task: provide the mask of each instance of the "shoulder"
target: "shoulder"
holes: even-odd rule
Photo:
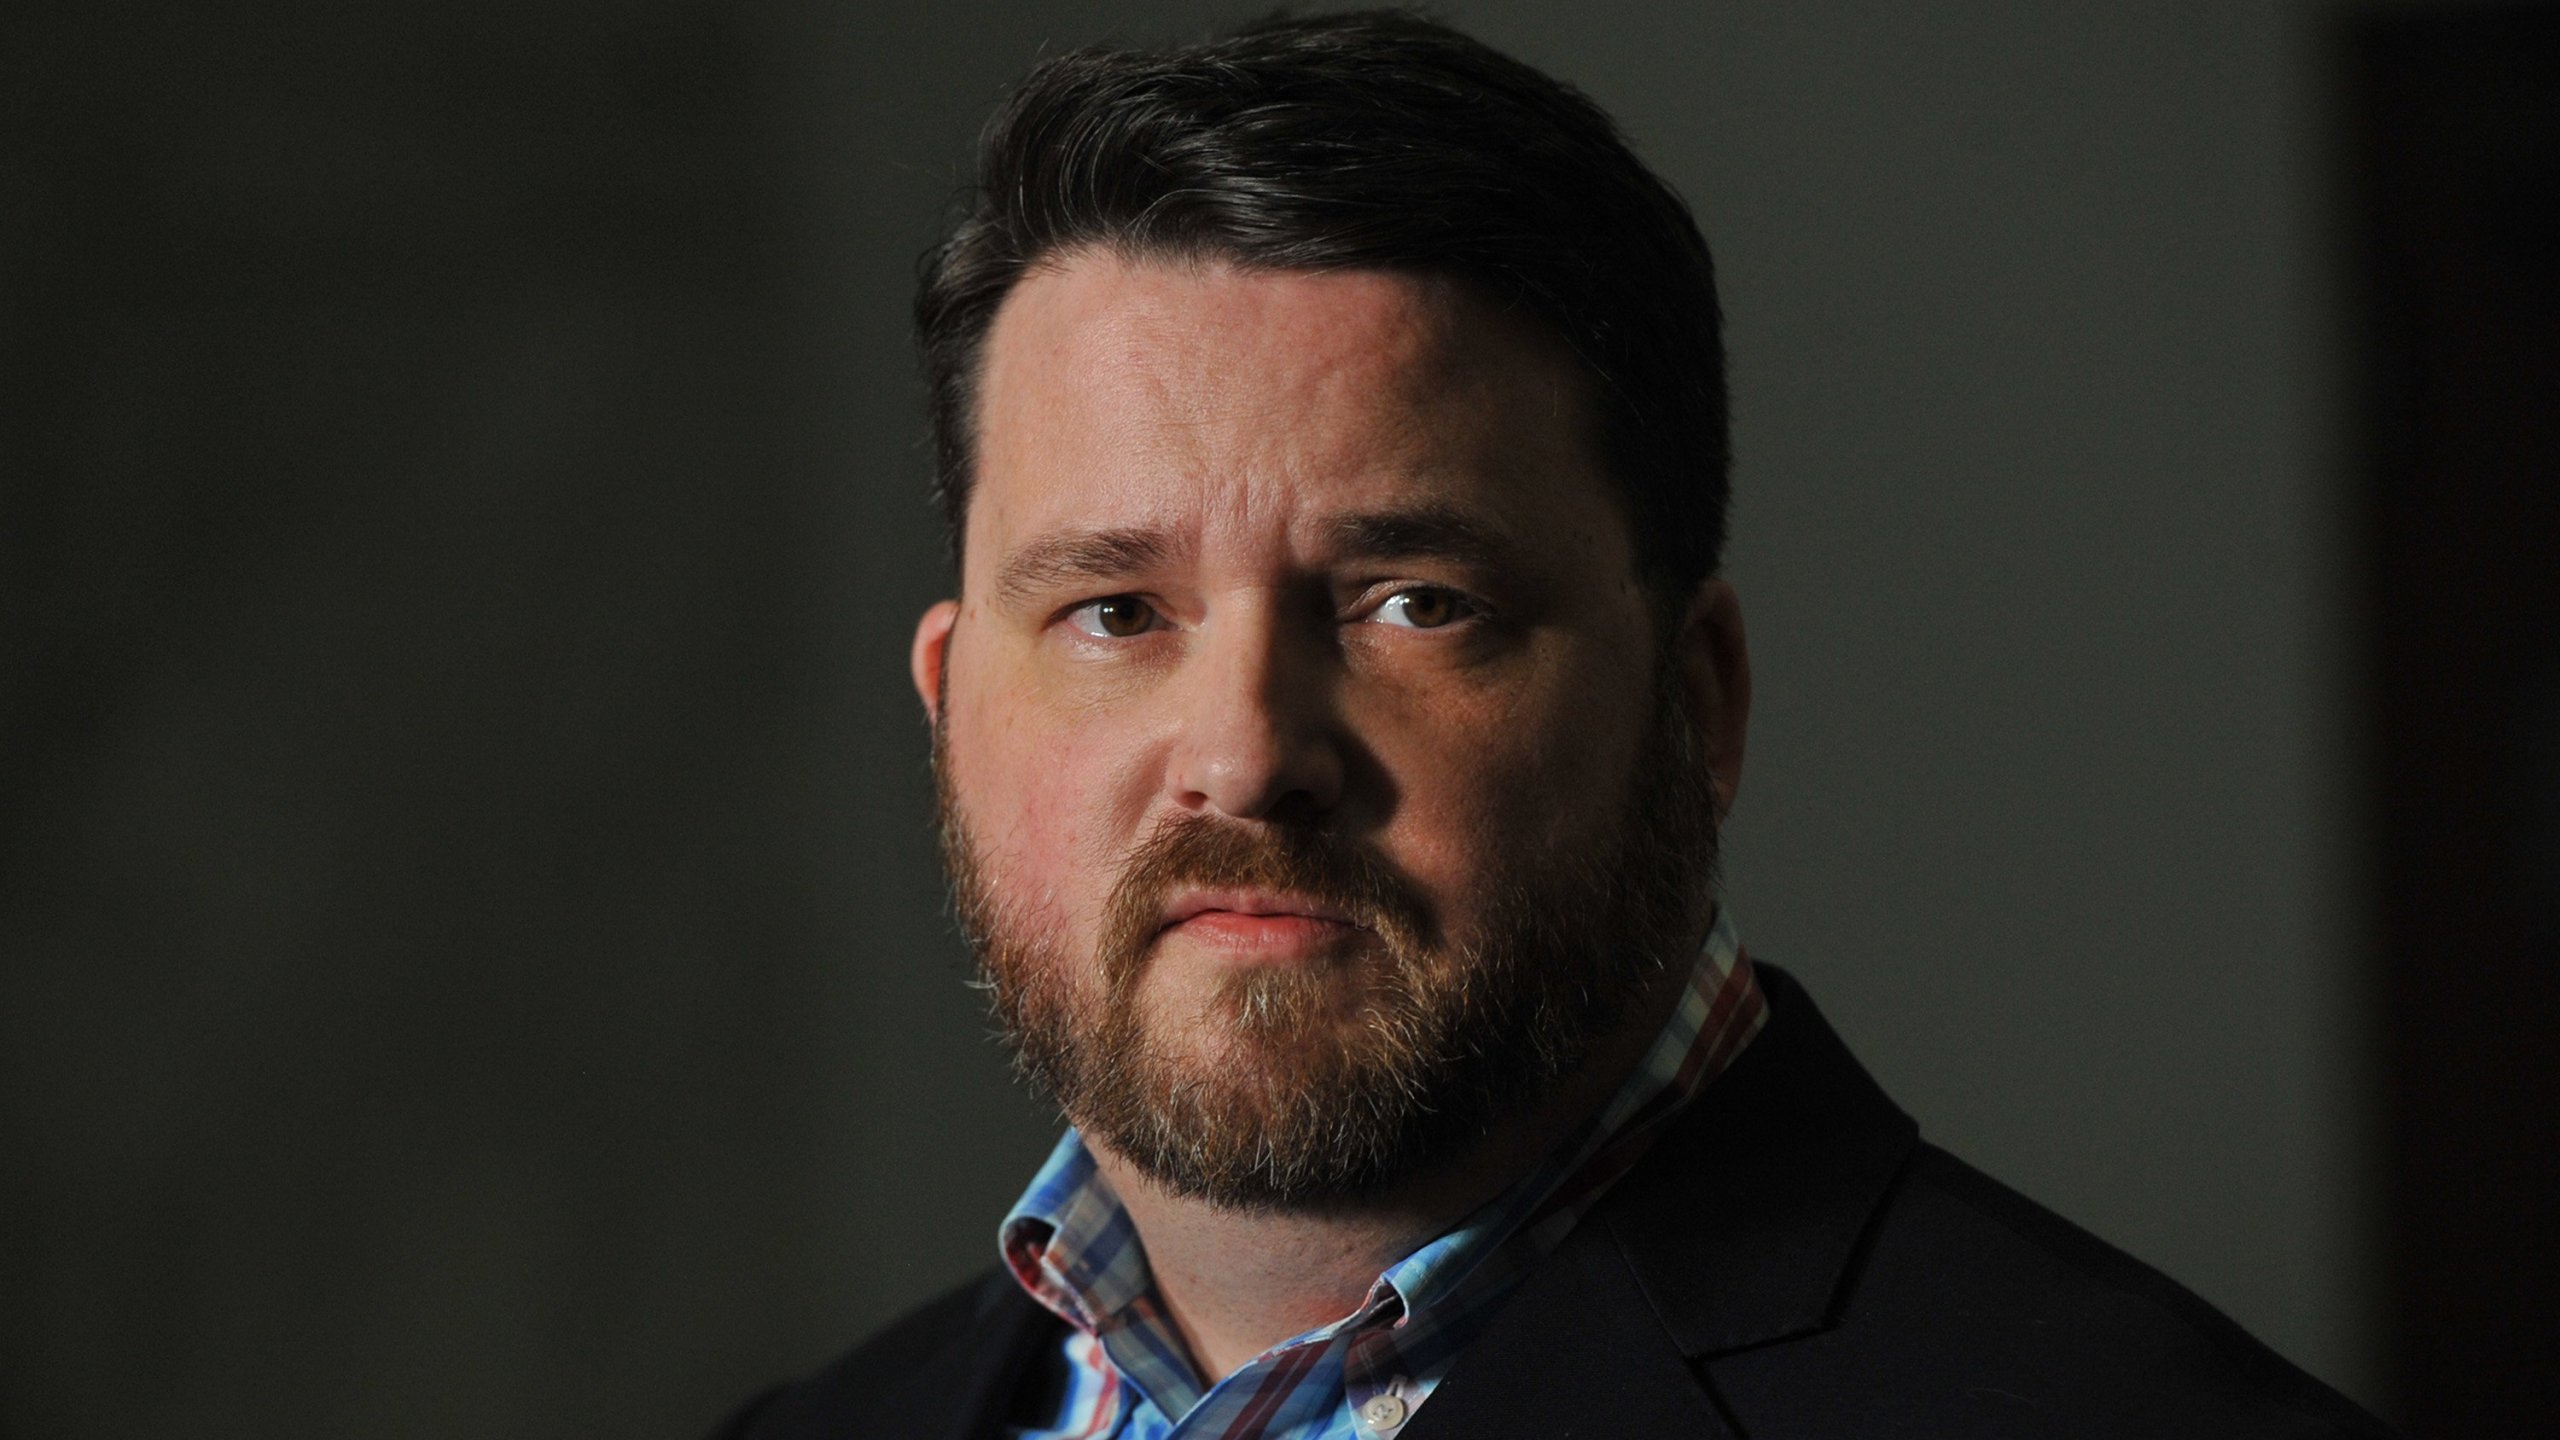
[[[819,1437],[912,1436],[955,1432],[1012,1377],[1035,1341],[1043,1316],[1002,1273],[991,1269],[900,1318],[825,1367],[805,1377],[778,1385],[749,1401],[717,1432],[713,1440],[815,1440]]]
[[[2292,1365],[2186,1288],[1942,1150],[1916,1146],[1881,1208],[1835,1304],[1834,1323],[1795,1342],[1726,1358],[1710,1367],[1714,1382],[1737,1411],[1801,1414],[1806,1402],[1901,1416],[1921,1433],[1977,1435],[2387,1437],[2390,1432],[2352,1403]]]
[[[2172,1280],[1930,1144],[1860,1066],[1802,988],[1780,968],[1758,966],[1770,1003],[1768,1025],[1592,1218],[1600,1220],[1671,1341],[1744,1435],[1853,1435],[2382,1437],[2386,1429]]]

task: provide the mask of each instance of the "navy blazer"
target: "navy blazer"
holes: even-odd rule
[[[1767,964],[1756,967],[1771,1006],[1768,1025],[1489,1321],[1402,1433],[1400,1440],[1664,1436],[1880,1440],[1895,1437],[2386,1437],[2386,1427],[2284,1360],[2181,1286],[1929,1144],[1856,1062],[1798,983]],[[758,1396],[721,1431],[722,1440],[994,1440],[1031,1365],[1058,1345],[1061,1326],[999,1268],[909,1316],[817,1375]]]

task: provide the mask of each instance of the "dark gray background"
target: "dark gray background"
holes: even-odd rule
[[[226,12],[151,4],[14,10],[0,35],[0,324],[0,846],[0,1432],[13,1437],[681,1435],[978,1264],[1050,1125],[1007,1085],[945,922],[925,831],[924,733],[903,674],[912,617],[942,585],[903,323],[910,267],[1002,82],[1043,52],[1109,36],[1187,34],[1246,7],[1052,3],[266,4]],[[1737,405],[1736,577],[1753,631],[1761,702],[1728,873],[1748,943],[1794,968],[1932,1135],[2190,1283],[2310,1369],[2374,1399],[2362,919],[2356,887],[2327,33],[2335,7],[2303,3],[1473,3],[1453,18],[1595,93],[1696,205],[1723,264]]]

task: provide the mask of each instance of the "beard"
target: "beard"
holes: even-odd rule
[[[1298,1208],[1370,1197],[1460,1160],[1503,1124],[1541,1106],[1580,1071],[1667,967],[1689,961],[1713,907],[1717,832],[1710,762],[1667,664],[1656,677],[1653,714],[1608,831],[1564,853],[1497,850],[1466,935],[1453,941],[1413,886],[1366,843],[1323,826],[1178,816],[1161,824],[1121,861],[1093,954],[1077,955],[994,886],[953,789],[943,726],[935,729],[934,767],[941,846],[956,915],[1019,1073],[1082,1131],[1170,1192],[1236,1208]],[[1166,900],[1187,886],[1258,889],[1317,900],[1366,930],[1361,946],[1283,965],[1243,967],[1226,975],[1195,1019],[1150,1014],[1142,991]]]

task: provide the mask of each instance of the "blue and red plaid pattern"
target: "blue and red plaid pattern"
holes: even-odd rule
[[[1765,1021],[1765,1003],[1729,922],[1721,910],[1679,1005],[1630,1077],[1603,1108],[1514,1185],[1380,1275],[1357,1310],[1339,1320],[1281,1343],[1205,1390],[1185,1346],[1156,1297],[1134,1226],[1074,1129],[1067,1132],[1000,1230],[1003,1259],[1026,1291],[1072,1327],[1050,1364],[1062,1397],[1050,1418],[1011,1433],[1032,1440],[1381,1440],[1407,1423],[1496,1308],[1642,1154],[1662,1124],[1730,1063]]]

